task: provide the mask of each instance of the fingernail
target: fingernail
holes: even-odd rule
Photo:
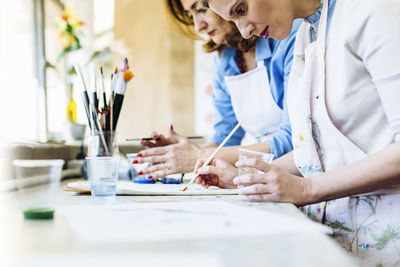
[[[148,176],[148,179],[152,179],[154,177],[152,176]]]
[[[136,157],[142,157],[144,156],[140,153],[136,155],[138,156]]]
[[[155,140],[157,140],[157,135],[154,135],[153,138]]]
[[[141,175],[143,175],[143,173],[144,172],[140,171],[136,174]]]
[[[172,131],[173,129],[173,125],[171,123],[170,128]]]
[[[134,164],[138,163],[138,160],[133,160],[132,164],[133,163]]]

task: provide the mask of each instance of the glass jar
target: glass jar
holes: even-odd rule
[[[88,157],[110,157],[119,155],[119,149],[117,141],[117,135],[115,131],[111,132],[112,131],[92,131],[88,139],[88,151],[87,153]]]

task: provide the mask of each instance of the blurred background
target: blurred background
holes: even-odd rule
[[[211,77],[212,59],[213,55],[203,53],[201,49],[201,41],[193,41],[182,34],[173,26],[166,12],[165,0],[14,0],[5,2],[0,10],[0,91],[2,99],[0,121],[0,140],[8,142],[22,141],[47,143],[56,142],[64,143],[73,142],[70,124],[87,124],[78,79],[72,68],[74,62],[78,62],[86,68],[91,62],[98,68],[103,65],[106,87],[109,88],[110,75],[126,56],[129,60],[130,68],[136,75],[128,86],[117,129],[119,141],[126,138],[148,136],[154,130],[167,134],[171,123],[176,131],[184,135],[210,135],[212,130]],[[75,115],[70,115],[72,104],[76,103]]]

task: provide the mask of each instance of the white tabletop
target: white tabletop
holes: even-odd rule
[[[6,264],[0,266],[92,266],[117,266],[172,266],[213,266],[217,267],[246,266],[356,266],[355,261],[321,229],[312,225],[308,219],[292,204],[262,203],[252,203],[244,200],[237,196],[119,196],[111,203],[94,200],[90,196],[64,192],[61,187],[58,196],[55,216],[54,220],[46,221],[23,220],[22,212],[18,206],[18,197],[15,192],[3,194],[0,199],[2,214],[0,221],[0,260]],[[37,186],[33,191],[41,189]]]

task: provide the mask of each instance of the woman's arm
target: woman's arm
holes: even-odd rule
[[[214,142],[212,141],[208,141],[203,144],[201,146],[202,149],[209,148],[215,148],[219,146]]]
[[[273,161],[272,164],[289,173],[294,175],[301,176],[301,174],[294,162],[293,155],[293,151],[292,151]]]
[[[270,153],[274,154],[276,159],[293,150],[291,129],[286,102],[285,100],[283,105],[283,110],[282,117],[277,130],[270,136],[266,140],[270,149]]]
[[[216,158],[223,160],[227,162],[232,165],[233,165],[238,161],[239,157],[239,148],[249,149],[252,150],[260,152],[264,152],[268,153],[270,152],[269,145],[265,142],[262,142],[254,144],[241,146],[234,146],[224,147],[219,151],[215,157]],[[207,150],[202,150],[200,157],[201,158],[206,158],[214,152],[215,148],[209,149],[211,148],[207,148]]]
[[[313,176],[308,179],[309,185],[309,203],[312,203],[339,198],[341,197],[355,195],[383,189],[393,185],[400,185],[400,143],[395,143],[381,151],[353,164],[348,165],[328,172]]]
[[[280,168],[284,165],[274,164],[270,164],[257,160],[249,159],[237,163],[236,167],[252,167],[264,172],[263,174],[248,174],[236,177],[233,181],[235,185],[243,185],[239,190],[239,194],[246,195],[251,201],[262,201],[289,202],[298,205],[305,205],[339,198],[343,197],[366,193],[386,188],[392,186],[400,185],[400,143],[395,143],[381,151],[355,163],[327,172],[316,175],[309,178],[303,178],[289,173]]]
[[[238,121],[234,112],[232,104],[230,95],[228,92],[227,86],[225,82],[225,75],[232,75],[234,71],[227,71],[226,61],[229,60],[223,56],[226,54],[222,54],[220,59],[217,55],[214,59],[213,86],[212,101],[214,106],[213,123],[214,133],[209,141],[211,141],[219,145],[236,125],[237,125]],[[241,126],[233,135],[230,139],[225,145],[230,146],[240,145],[241,141],[245,134],[245,132]]]

